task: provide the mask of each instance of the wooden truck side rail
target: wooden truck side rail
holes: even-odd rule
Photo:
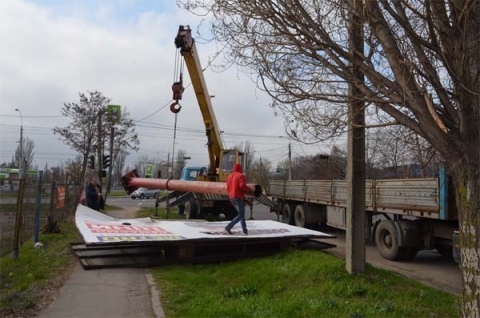
[[[435,178],[389,179],[375,180],[366,180],[365,185],[366,198],[365,196],[366,211],[380,213],[388,213],[426,218],[446,220],[457,220],[457,214],[452,212],[453,207],[449,200],[447,179],[441,175]],[[339,207],[346,207],[348,193],[346,180],[270,180],[270,188],[269,195],[279,200],[286,201],[297,201]]]

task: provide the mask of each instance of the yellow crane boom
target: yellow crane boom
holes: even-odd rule
[[[206,132],[210,167],[208,180],[215,181],[225,181],[227,176],[231,173],[235,162],[243,163],[243,153],[237,150],[226,150],[221,138],[219,126],[217,122],[208,91],[195,44],[195,40],[191,37],[191,31],[190,27],[181,25],[175,39],[175,45],[184,59],[186,64],[205,126]],[[181,80],[173,84],[172,89],[174,92],[174,99],[178,100],[181,99],[183,91],[183,84]]]

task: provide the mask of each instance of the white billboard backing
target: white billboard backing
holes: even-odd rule
[[[91,209],[82,205],[78,205],[76,212],[76,226],[81,234],[86,244],[97,243],[141,242],[164,241],[173,241],[196,240],[254,238],[285,237],[300,237],[323,238],[333,237],[333,236],[322,232],[301,228],[270,220],[247,220],[248,236],[243,235],[240,224],[237,224],[232,230],[232,235],[224,233],[224,229],[229,221],[216,222],[198,221],[156,220],[149,218],[123,219],[117,219]]]

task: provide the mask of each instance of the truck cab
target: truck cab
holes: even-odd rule
[[[207,170],[207,168],[206,167],[196,166],[187,166],[182,169],[180,177],[180,180],[189,181],[197,181],[199,176],[205,175]]]

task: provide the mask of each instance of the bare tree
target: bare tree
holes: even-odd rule
[[[243,142],[243,141],[233,147],[235,148],[233,149],[237,149],[245,153],[246,157],[245,168],[244,166],[245,171],[246,171],[253,167],[253,164],[255,160],[255,148],[253,144],[249,141]]]
[[[20,152],[20,149],[21,145],[19,144],[16,149],[14,157],[12,160],[13,161],[15,166],[19,168],[20,158],[20,153],[22,154],[23,160],[25,163],[25,168],[27,169],[31,168],[34,158],[34,150],[35,146],[34,141],[30,139],[28,137],[23,140],[23,145],[22,152]]]
[[[115,151],[116,154],[113,159],[112,164],[113,164],[112,169],[113,167],[112,174],[112,178],[113,184],[114,184],[119,181],[123,174],[127,156],[128,152],[124,150],[116,152]]]
[[[404,176],[401,172],[401,168],[410,162],[411,153],[406,145],[405,139],[401,136],[401,126],[393,126],[381,130],[377,130],[374,136],[375,140],[377,158],[376,165],[377,167],[381,167],[386,171],[389,178],[399,178]]]
[[[79,156],[76,156],[75,160],[70,160],[66,162],[66,168],[68,172],[70,182],[74,185],[83,185],[84,179],[83,181],[82,166],[83,157],[81,155],[77,155]]]
[[[438,173],[439,167],[444,161],[435,149],[424,139],[411,131],[404,126],[392,126],[379,129],[375,129],[368,134],[366,145],[366,169],[368,178],[376,179],[379,178],[400,178],[433,176],[436,173]]]
[[[248,182],[257,184],[262,186],[262,189],[269,189],[269,177],[272,170],[272,164],[270,160],[263,158],[259,158],[252,163],[248,172]]]
[[[329,158],[329,169],[328,167],[329,175],[329,179],[346,179],[347,163],[347,153],[345,149],[343,149],[339,146],[334,145],[331,150]]]
[[[82,169],[82,174],[84,177],[86,169],[88,156],[94,151],[94,146],[96,145],[97,131],[97,120],[99,113],[105,110],[110,100],[102,95],[100,92],[94,91],[96,92],[89,92],[89,97],[82,93],[79,93],[80,99],[80,103],[65,103],[61,114],[72,119],[69,125],[65,127],[55,127],[53,130],[55,134],[60,135],[60,139],[83,156]]]
[[[182,169],[186,166],[186,160],[185,158],[187,154],[186,150],[182,149],[179,149],[177,153],[177,155],[176,159],[174,163],[174,170],[173,177],[174,179],[178,179],[180,178]]]
[[[122,156],[122,153],[125,153],[125,156],[128,155],[130,150],[138,151],[140,142],[138,138],[138,135],[135,130],[135,124],[128,111],[125,106],[121,111],[121,115],[117,123],[111,118],[111,114],[106,113],[104,124],[103,126],[104,130],[104,136],[109,136],[111,129],[112,125],[114,125],[114,133],[113,156],[115,161],[117,156]]]
[[[325,154],[316,154],[318,155],[302,156],[297,156],[292,158],[292,164],[291,171],[292,179],[314,179],[312,180],[330,179],[331,177],[330,168],[329,170],[330,161],[329,156]],[[288,161],[287,164],[287,170],[288,168]]]
[[[89,92],[88,96],[79,92],[80,100],[79,104],[75,103],[65,103],[61,113],[72,120],[67,127],[55,127],[53,130],[55,134],[59,135],[61,140],[83,156],[82,169],[82,175],[85,176],[87,162],[89,155],[94,154],[99,146],[103,151],[105,138],[111,130],[111,126],[115,123],[114,148],[114,158],[119,151],[138,150],[139,141],[138,136],[135,132],[135,127],[133,121],[126,110],[122,111],[119,121],[116,123],[107,116],[107,109],[110,99],[104,96],[97,91],[93,92]],[[99,137],[98,130],[99,117],[102,124],[101,131],[103,132]],[[101,158],[97,158],[97,162],[101,160]]]
[[[345,103],[349,101],[347,83],[351,83],[362,93],[370,123],[378,125],[401,124],[431,143],[448,164],[455,186],[459,218],[463,276],[462,312],[463,316],[480,316],[480,287],[476,280],[480,275],[480,222],[480,78],[480,1],[414,0],[351,1],[329,0],[285,0],[269,1],[247,0],[184,0],[187,9],[205,14],[205,10],[212,14],[211,30],[216,39],[226,44],[225,55],[226,59],[243,67],[257,78],[259,86],[272,96],[273,104],[286,118],[288,123],[294,119],[296,135],[301,136],[297,128],[302,128],[302,135],[322,139],[341,134],[348,126]],[[362,13],[360,28],[364,31],[365,51],[348,51],[348,15]],[[366,78],[364,82],[356,81],[350,69],[351,64]],[[352,4],[363,7],[353,9]]]

